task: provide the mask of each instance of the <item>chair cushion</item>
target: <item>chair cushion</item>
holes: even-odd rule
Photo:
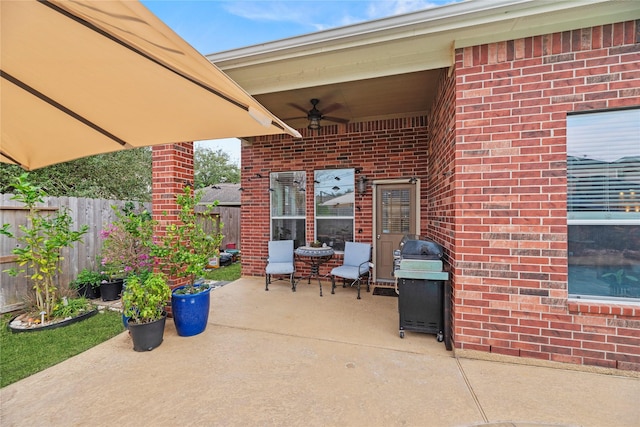
[[[331,275],[345,278],[354,280],[358,278],[362,274],[366,273],[368,270],[363,268],[359,275],[357,266],[348,266],[344,265],[342,266],[336,267],[331,270]]]
[[[293,240],[284,240],[280,241],[269,241],[268,246],[268,262],[284,263],[289,262],[293,263],[294,259],[294,245]]]
[[[352,242],[345,242],[344,260],[343,265],[358,266],[361,264],[370,260],[371,252],[371,244]]]
[[[285,263],[271,262],[267,265],[265,270],[266,274],[290,274],[294,272],[294,263]]]

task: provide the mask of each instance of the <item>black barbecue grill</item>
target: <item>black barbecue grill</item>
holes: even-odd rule
[[[444,282],[449,279],[449,273],[443,270],[443,250],[441,246],[433,241],[417,235],[406,235],[402,239],[398,250],[394,250],[394,275],[396,279],[396,291],[398,295],[399,323],[399,336],[404,339],[405,330],[435,334],[439,342],[444,341]]]

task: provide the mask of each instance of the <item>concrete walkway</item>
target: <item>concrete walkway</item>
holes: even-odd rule
[[[640,426],[640,378],[490,361],[457,358],[431,335],[408,332],[403,340],[398,337],[397,298],[364,293],[358,302],[355,289],[338,288],[333,296],[327,291],[319,298],[317,286],[301,283],[294,294],[285,282],[274,282],[265,293],[263,278],[244,278],[212,291],[212,310],[206,332],[194,337],[178,337],[172,322],[168,321],[163,344],[152,352],[136,353],[126,332],[86,352],[42,372],[0,390],[2,426],[448,426]]]

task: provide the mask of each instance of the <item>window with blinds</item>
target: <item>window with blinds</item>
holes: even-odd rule
[[[315,213],[316,227],[316,240],[332,247],[337,251],[344,251],[345,242],[354,240],[354,225],[355,189],[354,169],[334,169],[330,170],[316,170],[314,176]]]
[[[411,198],[410,189],[394,189],[390,190],[383,190],[381,194],[382,202],[381,217],[382,233],[406,234],[410,232],[410,220]]]
[[[567,116],[567,195],[569,294],[574,297],[623,298],[640,299],[640,108],[573,114]]]
[[[306,194],[306,175],[304,171],[290,171],[285,172],[275,172],[270,174],[270,184],[269,188],[270,196],[271,228],[271,240],[294,240],[294,246],[296,247],[305,245],[305,230],[306,218],[305,214]]]

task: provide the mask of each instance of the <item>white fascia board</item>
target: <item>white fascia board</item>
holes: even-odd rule
[[[363,23],[209,55],[209,59],[253,95],[411,72],[447,67],[454,63],[453,51],[457,48],[591,26],[640,18],[640,1],[582,0],[544,1],[540,0],[474,0]]]
[[[510,20],[497,21],[489,24],[478,25],[457,32],[455,39],[455,47],[459,48],[509,40],[573,30],[595,26],[640,19],[640,1],[633,0],[629,1],[620,1],[592,2],[582,5],[584,9],[567,8],[549,11],[537,11],[537,13],[518,16],[512,16]]]
[[[510,5],[529,2],[533,0],[473,0],[438,7],[412,13],[394,16],[288,38],[241,48],[206,55],[208,59],[217,64],[222,63],[230,66],[237,61],[250,65],[246,59],[262,56],[276,57],[280,55],[290,56],[298,51],[302,53],[347,48],[377,42],[383,42],[391,38],[404,38],[408,36],[414,36],[424,32],[431,33],[460,27],[464,25],[464,17],[471,13],[481,10],[492,10],[501,5]]]
[[[584,19],[590,18],[587,14],[592,5],[605,5],[607,9],[628,9],[634,6],[639,9],[638,1],[620,2],[608,0],[574,0],[552,1],[530,0],[471,0],[402,15],[390,17],[261,44],[207,55],[208,59],[224,70],[272,61],[280,61],[299,56],[306,56],[335,50],[346,49],[376,43],[382,43],[393,40],[446,32],[451,32],[451,43],[456,39],[455,32],[471,30],[475,27],[507,22],[513,25],[519,19],[535,16],[544,15],[546,21],[553,20],[554,14],[561,11],[568,11],[574,18],[582,12]],[[558,18],[559,26],[564,22]],[[487,42],[477,41],[476,44]]]
[[[438,43],[443,47],[431,45],[427,51],[422,40],[418,38],[411,41],[397,41],[332,52],[322,53],[312,56],[291,58],[286,61],[264,63],[224,71],[235,81],[241,82],[243,88],[253,95],[291,90],[309,87],[415,72],[431,69],[449,67],[453,62],[453,52],[451,46],[444,43]]]

